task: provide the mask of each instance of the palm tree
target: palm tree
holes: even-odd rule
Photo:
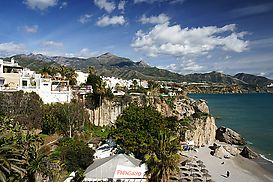
[[[77,73],[74,71],[77,71],[73,68],[66,68],[65,71],[65,76],[67,80],[68,80],[70,85],[76,85],[77,81]]]
[[[106,93],[105,83],[101,80],[97,83],[96,84],[96,91],[99,96],[99,116],[98,125],[100,125],[101,112],[102,100],[102,96],[103,98]]]
[[[25,174],[26,174],[26,169],[25,171],[24,167],[26,164],[26,160],[22,154],[22,150],[20,150],[20,147],[15,143],[11,143],[6,141],[6,137],[10,137],[8,133],[3,134],[1,131],[0,140],[0,181],[7,181],[10,179],[18,179],[16,180],[22,179]]]
[[[66,67],[63,65],[62,64],[59,68],[58,72],[59,72],[62,77],[62,79],[64,79],[66,71]]]
[[[158,141],[154,151],[151,152],[145,155],[145,161],[148,167],[147,175],[151,176],[150,177],[149,181],[159,182],[160,181],[165,182],[169,181],[169,177],[171,173],[175,173],[179,170],[177,166],[178,166],[179,158],[178,152],[180,149],[179,143],[177,137],[169,132],[170,131],[164,131],[159,133],[158,137]]]
[[[42,77],[47,78],[49,77],[50,71],[50,67],[46,66],[44,66],[41,71]]]
[[[89,75],[93,76],[91,75],[96,75],[96,71],[95,68],[90,66],[88,69],[88,70]]]

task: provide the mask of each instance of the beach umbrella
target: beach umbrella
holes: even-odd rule
[[[185,176],[189,176],[189,174],[184,172],[180,175],[187,177]]]
[[[170,178],[168,179],[173,180],[177,180],[175,181],[179,180],[179,177],[175,176],[170,176]]]
[[[178,180],[180,182],[187,182],[192,180],[189,178],[183,178]]]
[[[197,173],[193,173],[189,176],[196,177],[201,177],[202,175]]]
[[[207,173],[203,174],[203,175],[206,179],[207,182],[207,178],[211,177],[211,175]]]
[[[195,182],[202,182],[203,180],[199,178],[196,178],[192,181]]]
[[[215,182],[215,181],[211,179],[207,179],[209,180],[206,180],[206,182]]]
[[[206,173],[208,173],[208,170],[206,169],[201,169],[201,172]]]
[[[184,171],[188,171],[188,168],[185,167],[181,167],[180,170]]]
[[[192,168],[192,171],[197,172],[201,171],[197,168]]]
[[[194,164],[193,167],[198,167],[198,165],[196,164]]]
[[[180,163],[183,167],[184,166],[189,162],[191,161],[187,158],[185,157],[184,156]]]
[[[201,167],[201,170],[206,167],[204,164],[199,164],[199,167]]]

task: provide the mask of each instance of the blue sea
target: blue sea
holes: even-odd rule
[[[234,130],[241,134],[247,141],[249,146],[253,148],[265,159],[273,163],[273,94],[189,94],[189,97],[196,99],[205,99],[208,103],[210,112],[216,119],[216,126],[225,126]]]

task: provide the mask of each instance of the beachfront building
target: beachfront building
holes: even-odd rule
[[[84,73],[84,72],[77,70],[79,71],[76,71],[77,76],[76,81],[77,79],[77,86],[81,86],[79,85],[86,83],[87,79],[89,74],[88,73]]]
[[[125,93],[126,92],[121,92],[119,88],[124,88],[128,90],[133,89],[135,87],[139,87],[148,88],[148,81],[146,80],[132,79],[134,80],[126,80],[118,78],[112,77],[102,77],[102,78],[106,85],[106,88],[110,88],[111,89],[113,94],[120,95],[124,95]],[[135,85],[134,86],[134,81],[137,84]]]
[[[15,63],[13,58],[12,57],[11,62],[2,61],[4,60],[0,59],[0,88],[7,87],[11,89],[15,89],[19,86],[20,74],[23,69],[23,67],[19,66],[18,63]]]
[[[5,92],[13,92],[21,90],[25,92],[35,92],[40,96],[44,103],[51,103],[62,102],[60,103],[70,102],[72,98],[72,92],[69,85],[69,82],[65,80],[61,80],[49,78],[42,78],[41,74],[37,74],[37,73],[26,68],[24,68],[15,63],[12,57],[11,62],[7,62],[0,59],[0,91]]]
[[[146,182],[146,178],[145,173],[147,170],[147,166],[144,164],[142,164],[142,161],[135,158],[131,156],[124,154],[117,154],[105,158],[99,159],[95,159],[93,163],[87,168],[84,174],[85,177],[83,181],[85,182],[110,181],[122,181],[127,182],[131,181],[140,182]]]

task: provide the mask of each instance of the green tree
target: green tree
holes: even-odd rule
[[[22,179],[26,172],[27,171],[23,168],[26,164],[26,160],[23,158],[22,154],[22,150],[14,143],[6,143],[8,142],[4,140],[6,136],[1,133],[0,138],[0,181],[4,182],[10,180]]]
[[[93,157],[94,151],[87,146],[87,144],[82,141],[76,140],[71,138],[67,138],[62,141],[59,149],[60,153],[60,158],[63,162],[65,165],[66,169],[70,172],[80,170],[85,170],[93,161]]]
[[[158,140],[156,144],[156,148],[158,148],[154,151],[151,151],[147,154],[145,156],[145,161],[148,167],[147,175],[151,176],[150,177],[149,181],[156,182],[161,182],[159,181],[165,182],[169,181],[169,178],[170,174],[179,172],[178,164],[179,162],[179,157],[180,159],[178,152],[181,148],[178,141],[177,137],[169,132],[168,132],[163,131],[158,134]]]
[[[160,88],[160,86],[158,82],[151,80],[148,81],[148,86],[149,90],[158,89]]]
[[[49,78],[50,76],[54,78],[58,72],[58,69],[56,67],[50,66],[44,66],[40,72],[43,78]]]
[[[138,84],[137,80],[133,80],[133,89],[137,89],[138,85]]]
[[[17,92],[0,94],[0,112],[9,117],[12,118],[17,121],[21,124],[25,126],[29,129],[36,128],[41,128],[42,123],[43,109],[43,103],[41,99],[37,94],[33,92],[29,93],[24,93],[23,91],[19,91]]]
[[[76,85],[77,83],[77,73],[74,71],[77,71],[73,68],[65,68],[65,74],[64,72],[65,78],[69,81],[69,85]]]
[[[178,139],[179,123],[175,117],[165,117],[161,115],[158,111],[151,107],[140,107],[136,105],[131,104],[122,114],[117,120],[113,129],[110,135],[115,139],[118,144],[128,152],[133,152],[137,158],[139,158],[146,162],[148,166],[148,174],[150,177],[150,181],[167,181],[169,176],[171,172],[176,172],[176,168],[178,160],[178,156],[177,153],[180,148]]]
[[[140,107],[132,103],[128,108],[125,109],[121,116],[119,116],[117,120],[113,129],[110,134],[121,146],[129,151],[133,152],[137,157],[143,159],[145,154],[149,153],[150,150],[154,151],[156,146],[154,145],[157,140],[157,134],[158,132],[166,129],[169,132],[176,134],[179,125],[177,119],[173,117],[171,118],[165,118],[157,111],[152,107],[148,106]]]
[[[93,93],[88,94],[86,98],[86,103],[85,103],[87,107],[93,110],[94,113],[95,111],[96,110],[94,109],[99,108],[99,123],[100,125],[101,111],[100,107],[102,104],[102,102],[105,97],[111,98],[112,97],[112,93],[110,89],[107,89],[105,84],[100,76],[97,76],[94,68],[90,66],[89,71],[89,75],[87,79],[86,85],[91,85],[93,90]],[[94,114],[93,114],[94,116],[96,115]]]
[[[58,103],[45,106],[45,113],[43,117],[43,133],[49,134],[51,133],[55,133],[56,131],[67,136],[72,137],[73,133],[77,131],[81,131],[86,123],[85,121],[88,121],[88,114],[84,107],[81,103],[76,102],[73,102],[69,103],[63,103],[65,104]]]
[[[24,154],[25,149],[24,140],[23,141],[24,135],[21,127],[18,123],[7,117],[0,116],[0,181],[11,181],[18,180],[16,181],[22,180],[22,179],[26,174],[27,158]]]
[[[43,117],[42,132],[45,134],[53,134],[57,131],[58,131],[59,126],[60,128],[60,123],[58,119],[54,114],[53,112],[49,111],[45,113]]]

